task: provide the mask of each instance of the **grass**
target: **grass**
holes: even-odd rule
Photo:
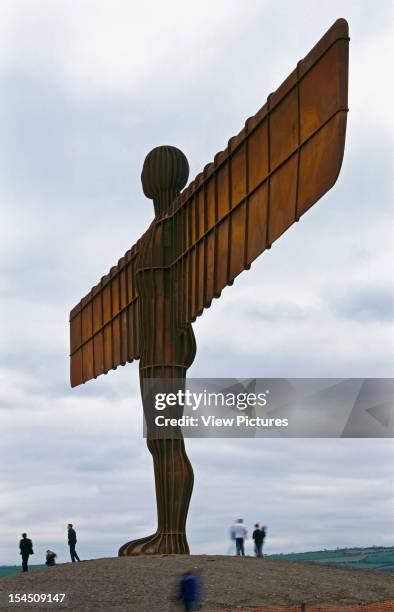
[[[18,574],[21,572],[21,566],[19,565],[17,566],[0,566],[0,577]],[[37,569],[42,569],[40,568],[45,567],[45,565],[29,565],[29,571],[33,571]]]
[[[280,560],[292,560],[309,561],[341,565],[346,565],[346,567],[354,567],[362,569],[369,569],[387,571],[392,572],[394,567],[394,547],[373,547],[364,549],[357,548],[351,549],[344,549],[317,551],[274,555],[269,555],[269,558]]]

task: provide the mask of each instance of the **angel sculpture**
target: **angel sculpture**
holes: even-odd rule
[[[255,115],[247,120],[244,127],[185,190],[189,169],[187,159],[179,149],[169,146],[156,147],[146,156],[141,177],[145,195],[153,200],[155,215],[149,228],[108,273],[70,312],[71,360],[71,383],[73,387],[139,358],[140,381],[147,432],[147,445],[153,459],[156,491],[158,526],[155,534],[123,544],[118,555],[190,553],[186,536],[186,521],[193,485],[193,473],[180,427],[158,437],[151,425],[154,408],[150,395],[143,392],[151,379],[166,380],[169,389],[183,380],[197,352],[192,323],[242,271],[250,268],[253,261],[275,241],[334,185],[341,167],[346,133],[348,69],[348,24],[340,18],[329,30]],[[182,407],[174,406],[173,414],[182,415]]]

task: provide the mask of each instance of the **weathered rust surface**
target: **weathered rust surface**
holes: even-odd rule
[[[247,120],[244,129],[229,141],[227,149],[219,154],[173,203],[172,212],[181,242],[180,254],[174,265],[180,295],[187,298],[179,300],[178,318],[180,326],[192,321],[245,269],[333,186],[339,173],[343,157],[346,127],[348,78],[348,26],[344,20],[338,20],[334,25],[276,91],[268,96],[267,102],[254,116]]]
[[[278,238],[333,186],[340,170],[344,149],[347,110],[348,48],[348,25],[339,19],[254,116],[247,120],[244,127],[181,194],[188,177],[188,163],[183,153],[174,147],[165,146],[154,149],[146,157],[141,178],[145,195],[154,201],[155,217],[147,231],[70,313],[71,354],[71,385],[76,386],[135,359],[139,359],[140,382],[147,428],[147,444],[154,463],[158,521],[157,531],[150,536],[124,544],[118,554],[125,555],[189,552],[185,531],[188,508],[193,486],[193,471],[186,452],[181,429],[161,432],[160,438],[151,425],[154,412],[151,394],[146,392],[152,379],[161,379],[167,392],[183,388],[187,370],[195,358],[196,346],[191,324],[227,286]],[[183,410],[176,405],[171,416],[180,416]]]
[[[226,149],[216,155],[214,160],[171,204],[170,210],[155,219],[160,223],[172,224],[177,246],[173,261],[169,261],[176,285],[176,309],[178,326],[182,327],[196,318],[241,271],[245,269],[333,186],[339,173],[343,156],[346,130],[348,75],[348,24],[341,18],[332,27],[253,117],[249,118],[241,132],[230,140]],[[70,313],[71,359],[71,386],[78,385],[140,357],[141,346],[140,317],[136,279],[141,238],[81,301]]]

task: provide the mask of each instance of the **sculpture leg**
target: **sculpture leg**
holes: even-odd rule
[[[190,554],[186,536],[186,520],[193,487],[194,477],[191,464],[186,453],[184,440],[180,429],[173,430],[168,438],[165,434],[158,437],[154,432],[149,434],[149,424],[152,413],[152,406],[144,399],[144,407],[148,428],[147,446],[152,455],[154,467],[157,507],[158,527],[155,534],[129,542],[122,546],[119,551],[119,556],[130,556],[142,554]],[[183,412],[176,406],[171,416],[180,416]]]
[[[142,554],[190,554],[186,536],[186,521],[189,504],[192,492],[194,479],[192,467],[187,456],[183,439],[148,439],[147,444],[153,458],[155,477],[158,523],[158,528],[156,533],[148,537],[132,541],[122,546],[119,552],[119,556],[126,556]]]

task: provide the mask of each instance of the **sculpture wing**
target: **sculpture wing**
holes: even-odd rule
[[[71,386],[74,387],[121,365],[139,358],[140,351],[138,297],[136,282],[136,269],[140,240],[119,261],[101,281],[70,311],[70,372]]]
[[[266,104],[251,118],[247,120],[244,129],[230,140],[226,149],[216,155],[213,163],[206,166],[204,170],[173,203],[170,216],[178,248],[178,255],[172,265],[178,300],[177,321],[181,327],[193,321],[244,269],[248,269],[253,261],[277,239],[334,185],[340,170],[343,156],[346,130],[348,75],[348,23],[340,18],[274,93],[270,94]]]

